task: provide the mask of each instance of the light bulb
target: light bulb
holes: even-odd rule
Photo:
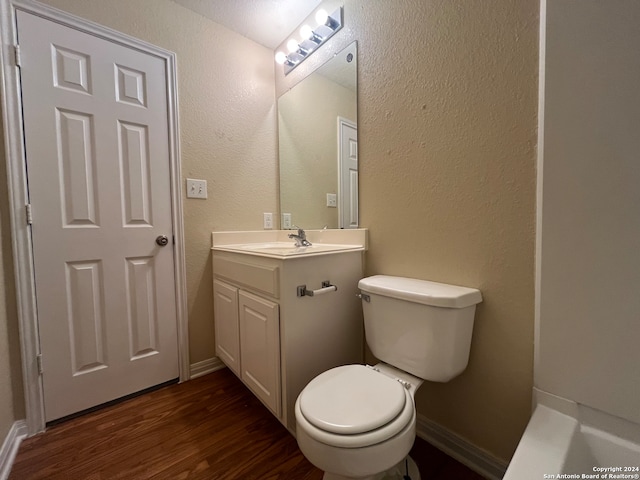
[[[280,64],[284,64],[287,58],[287,56],[284,52],[280,51],[276,53],[275,58],[276,63]]]
[[[298,50],[298,42],[294,39],[290,39],[287,43],[287,48],[289,51],[290,52],[294,52]]]
[[[316,12],[315,19],[319,26],[320,25],[325,25],[329,16],[328,15],[327,11],[323,9],[321,9]]]
[[[300,34],[303,39],[308,39],[312,36],[313,32],[312,28],[309,25],[305,24],[300,29]]]

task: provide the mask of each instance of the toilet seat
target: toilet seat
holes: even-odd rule
[[[360,365],[347,365],[332,369],[321,374],[310,382],[301,393],[296,402],[296,417],[299,427],[304,429],[309,436],[320,442],[337,447],[354,448],[364,447],[385,441],[402,431],[410,422],[415,421],[415,411],[412,398],[409,392],[400,382],[366,366]]]
[[[388,424],[392,420],[402,411],[405,405],[404,388],[399,382],[363,365],[350,365],[332,369],[321,374],[312,380],[301,393],[301,410],[306,419],[316,427],[329,432],[341,434],[357,434],[370,431]]]

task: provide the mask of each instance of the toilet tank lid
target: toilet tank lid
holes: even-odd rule
[[[358,285],[359,289],[366,293],[375,294],[433,306],[451,308],[465,308],[482,302],[482,296],[480,291],[476,289],[410,278],[381,275],[377,275],[361,279]]]

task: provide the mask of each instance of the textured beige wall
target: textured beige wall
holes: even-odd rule
[[[210,231],[262,229],[262,212],[277,212],[277,193],[276,128],[273,59],[271,51],[169,0],[44,0],[47,4],[154,44],[176,53],[177,57],[182,172],[183,178],[207,179],[209,199],[205,200],[184,199],[183,207],[185,228],[190,348],[191,364],[214,357],[212,289],[212,276],[210,260]]]
[[[278,123],[280,178],[280,202],[281,213],[292,213],[292,223],[307,229],[318,228],[338,228],[338,208],[326,207],[326,193],[338,194],[337,143],[338,139],[337,116],[356,122],[356,93],[316,73],[310,76],[278,100]]]
[[[358,43],[358,105],[361,226],[370,229],[370,245],[366,256],[367,274],[401,275],[480,288],[485,299],[477,311],[469,366],[461,376],[446,384],[425,383],[417,393],[417,411],[503,460],[510,459],[530,415],[533,361],[535,184],[539,2],[532,0],[489,2],[438,0],[367,1],[345,0],[345,27],[329,43],[287,77],[276,71],[277,95],[286,90],[314,67],[355,39]]]

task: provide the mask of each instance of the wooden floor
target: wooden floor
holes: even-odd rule
[[[295,439],[244,386],[227,368],[179,385],[169,386],[63,423],[22,442],[9,479],[13,480],[42,479],[53,480],[152,479],[173,480],[186,479],[229,480],[233,479],[288,480],[321,480],[322,472],[309,463],[298,449]],[[419,466],[423,480],[478,480],[483,478],[418,438],[411,454]]]

